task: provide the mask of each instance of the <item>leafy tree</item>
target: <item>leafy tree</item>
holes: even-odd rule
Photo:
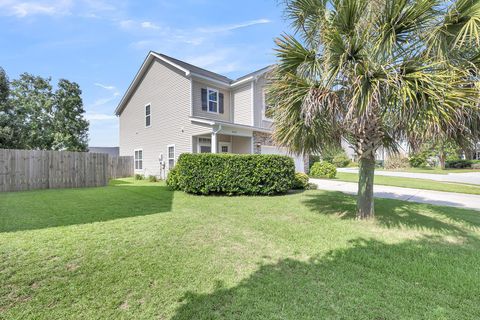
[[[360,165],[358,190],[357,215],[360,219],[374,217],[373,186],[376,150],[382,147],[394,153],[398,148],[397,141],[420,141],[441,135],[457,141],[478,138],[478,102],[477,69],[480,59],[480,2],[469,0],[446,1],[428,0],[285,0],[285,12],[293,27],[295,35],[284,34],[276,40],[277,66],[272,73],[268,95],[274,118],[274,138],[277,143],[297,153],[316,153],[332,145],[341,136],[348,140],[356,153]]]
[[[9,100],[10,88],[9,80],[4,69],[0,67],[0,148],[13,148],[21,145],[20,140],[19,123],[15,117],[14,114],[13,108]]]
[[[86,151],[88,146],[88,134],[89,124],[83,115],[85,112],[81,96],[82,93],[78,84],[61,78],[58,84],[58,88],[55,93],[54,98],[54,108],[53,121],[54,125],[53,144],[53,149],[58,150],[81,151]]]
[[[13,111],[18,125],[21,132],[22,147],[29,149],[39,149],[48,150],[52,149],[53,141],[53,118],[52,114],[53,108],[53,96],[52,87],[50,83],[51,78],[44,78],[26,73],[23,73],[19,79],[12,81],[11,86],[10,102],[13,107]]]
[[[25,73],[18,79],[11,82],[11,87],[7,94],[1,94],[0,98],[7,97],[2,104],[1,100],[0,119],[2,126],[0,130],[0,147],[9,148],[28,149],[83,151],[87,150],[88,131],[89,123],[84,117],[84,110],[81,95],[81,91],[78,84],[62,79],[58,83],[57,89],[53,92],[50,78],[44,78]],[[2,73],[0,73],[0,82],[6,82],[7,86],[1,84],[2,92],[8,89],[8,81],[2,81]]]

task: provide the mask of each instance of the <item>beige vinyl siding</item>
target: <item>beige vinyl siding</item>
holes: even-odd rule
[[[229,122],[231,119],[230,95],[229,91],[224,90],[207,83],[208,82],[201,82],[193,79],[193,86],[192,84],[193,94],[193,100],[192,98],[193,106],[193,116],[218,120]],[[224,94],[224,113],[222,114],[213,113],[206,111],[202,111],[201,90],[203,88],[209,88],[217,90]]]
[[[248,125],[252,126],[252,90],[251,83],[250,83],[234,90],[232,94],[233,94],[233,110],[234,114],[233,119],[234,123],[239,124]]]
[[[159,60],[154,60],[130,98],[120,116],[120,155],[126,155],[133,156],[135,149],[143,149],[143,169],[141,173],[148,175],[160,175],[159,155],[163,153],[163,158],[168,164],[168,145],[174,144],[176,159],[181,153],[192,152],[192,135],[208,132],[207,128],[191,124],[190,120],[191,88],[190,81],[182,72]],[[145,128],[145,104],[151,104],[151,127]]]
[[[271,128],[272,122],[270,121],[263,120],[263,92],[267,84],[264,74],[260,77],[259,77],[254,86],[254,125],[258,127],[265,128]]]
[[[232,136],[232,153],[239,154],[250,154],[252,149],[252,138],[250,137],[246,137]]]

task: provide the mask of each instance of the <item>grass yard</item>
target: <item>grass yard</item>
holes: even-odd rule
[[[440,191],[469,194],[480,195],[480,186],[467,184],[444,182],[434,181],[434,180],[410,178],[375,175],[374,183],[377,185],[381,185],[401,187],[418,189],[422,189]],[[353,173],[337,172],[336,179],[348,182],[358,182],[358,173]]]
[[[442,170],[442,169],[438,167],[433,168],[429,168],[425,167],[427,168],[411,168],[395,170],[377,169],[375,170],[384,171],[403,172],[420,173],[441,174],[446,175],[450,173],[465,173],[476,172],[480,172],[480,170],[476,169],[446,169]]]
[[[314,190],[273,197],[201,197],[171,191],[159,183],[137,182],[127,179],[115,181],[110,187],[91,189],[53,190],[0,194],[0,318],[5,319],[295,319],[480,319],[480,212],[387,200],[376,200],[377,219],[373,221],[355,221],[354,216],[355,198],[339,193]]]

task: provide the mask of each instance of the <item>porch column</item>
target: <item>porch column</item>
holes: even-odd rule
[[[217,134],[216,132],[212,132],[211,137],[211,152],[214,153],[218,153],[217,148]]]

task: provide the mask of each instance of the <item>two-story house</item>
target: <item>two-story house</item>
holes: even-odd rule
[[[264,114],[268,107],[265,101],[266,74],[272,67],[267,67],[234,80],[162,54],[154,52],[150,52],[119,104],[115,112],[120,119],[120,155],[124,156],[129,155],[134,156],[135,172],[147,175],[163,176],[173,166],[181,153],[224,153],[247,154],[287,154],[286,150],[274,146],[271,137],[272,121]],[[295,162],[296,170],[304,173],[307,165],[306,157],[292,156]]]

